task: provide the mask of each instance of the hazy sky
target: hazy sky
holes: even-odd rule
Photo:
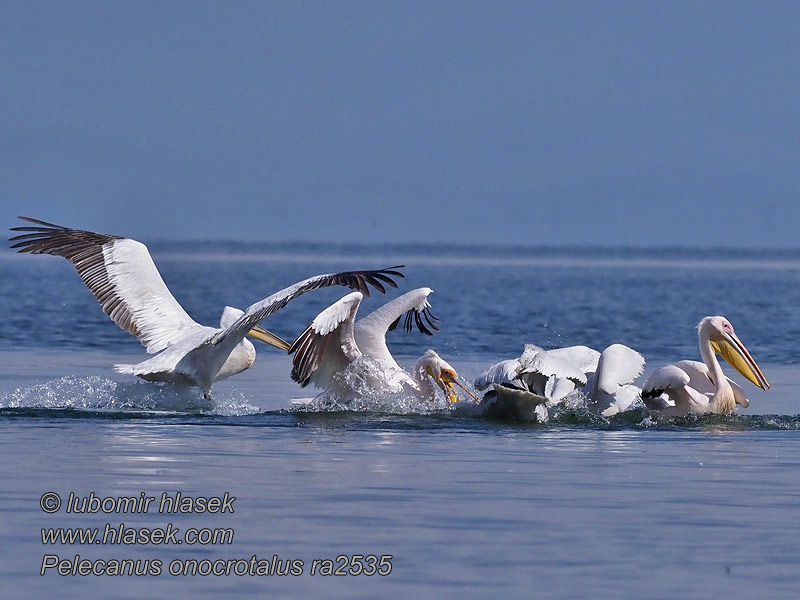
[[[341,2],[108,2],[4,1],[0,9],[0,221],[9,228],[18,214],[141,239],[224,239],[563,244],[800,247],[800,2]]]

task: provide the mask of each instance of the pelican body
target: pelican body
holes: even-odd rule
[[[638,398],[640,390],[632,384],[634,380],[642,374],[645,361],[641,354],[623,344],[612,344],[601,353],[587,346],[575,346],[546,350],[528,343],[519,358],[502,361],[487,368],[475,381],[476,389],[481,390],[493,386],[484,397],[484,401],[489,400],[492,412],[520,416],[511,420],[528,420],[524,417],[536,407],[536,420],[542,422],[547,419],[546,406],[558,404],[578,390],[587,398],[589,408],[607,417],[625,410]],[[524,400],[531,406],[521,413],[517,408]]]
[[[318,388],[329,389],[336,386],[336,376],[351,364],[365,356],[376,362],[381,372],[379,377],[370,383],[371,387],[392,392],[407,392],[421,399],[432,400],[435,396],[434,382],[444,392],[452,403],[458,400],[453,384],[465,387],[458,381],[455,369],[432,350],[428,350],[417,360],[409,373],[402,369],[391,354],[386,344],[385,335],[397,326],[405,314],[405,329],[410,331],[414,322],[423,333],[432,335],[431,329],[438,330],[427,299],[432,290],[428,288],[419,288],[396,298],[360,320],[355,318],[363,296],[360,292],[351,292],[321,312],[291,346],[289,352],[294,354],[292,378],[304,387],[312,382]]]
[[[700,352],[703,362],[685,360],[659,368],[650,375],[642,390],[642,398],[649,411],[656,416],[666,418],[691,414],[725,414],[733,412],[737,405],[749,407],[749,400],[741,387],[726,377],[716,356],[717,352],[741,374],[760,388],[766,390],[770,387],[762,372],[744,345],[739,339],[729,321],[724,316],[709,316],[701,320],[697,327]]]
[[[517,422],[535,422],[544,423],[549,420],[549,414],[546,405],[548,398],[510,384],[492,383],[492,389],[485,393],[480,402],[482,408],[481,415],[485,417]]]
[[[587,384],[587,373],[595,371],[601,353],[585,346],[577,346],[548,350],[532,344],[526,344],[523,353],[519,358],[502,361],[490,366],[473,382],[478,391],[496,383],[518,388],[546,398],[552,402],[558,402],[562,400],[579,386]]]
[[[135,336],[153,357],[137,364],[122,364],[114,366],[118,372],[132,374],[149,381],[163,381],[198,386],[207,397],[214,383],[248,369],[255,361],[255,347],[244,336],[250,336],[285,350],[290,344],[257,325],[260,321],[282,308],[291,300],[311,290],[341,284],[369,295],[369,284],[385,294],[383,283],[397,287],[392,277],[404,277],[396,268],[366,271],[349,271],[315,276],[294,284],[253,304],[244,311],[230,307],[224,308],[218,328],[201,325],[190,317],[172,295],[160,275],[145,245],[135,240],[117,236],[72,229],[25,217],[20,218],[36,225],[11,229],[25,233],[11,238],[19,252],[62,256],[71,262],[106,314],[121,328]]]

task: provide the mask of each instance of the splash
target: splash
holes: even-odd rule
[[[140,382],[118,382],[99,376],[78,377],[66,376],[51,381],[0,393],[0,408],[68,409],[88,411],[123,412],[177,412],[227,416],[235,416],[259,413],[259,409],[248,403],[244,395],[239,392],[233,392],[226,396],[215,396],[209,400],[204,400],[196,389],[178,385]]]
[[[374,413],[398,415],[426,415],[456,413],[463,413],[464,407],[450,404],[438,391],[433,399],[422,399],[412,392],[408,384],[408,375],[404,372],[387,372],[373,359],[365,356],[359,358],[335,376],[330,387],[316,397],[292,400],[291,410],[295,412],[345,412]]]
[[[396,393],[372,390],[365,394],[352,398],[342,398],[335,393],[329,390],[314,398],[297,401],[293,401],[291,410],[295,412],[343,412],[376,413],[398,415],[422,415],[445,414],[456,410],[453,406],[448,404],[445,399],[437,397],[434,401],[422,400],[415,396],[400,392]]]

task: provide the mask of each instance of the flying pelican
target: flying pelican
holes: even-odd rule
[[[656,416],[665,417],[681,416],[691,413],[700,415],[708,413],[725,414],[734,411],[737,404],[746,407],[750,404],[743,389],[725,376],[715,354],[718,353],[740,373],[757,386],[765,390],[770,387],[763,374],[743,344],[736,335],[730,322],[724,316],[710,316],[702,319],[697,327],[700,351],[703,362],[685,360],[656,369],[647,380],[641,394],[646,407]],[[661,397],[665,393],[670,401]]]
[[[519,358],[502,361],[487,368],[475,381],[475,387],[479,390],[492,386],[480,403],[486,405],[482,414],[515,420],[544,422],[548,420],[547,404],[558,404],[575,391],[581,391],[587,398],[589,408],[607,417],[627,409],[638,397],[640,390],[631,384],[643,371],[644,359],[639,353],[622,344],[613,344],[600,353],[586,346],[576,346],[547,350],[528,343]]]
[[[292,379],[304,386],[313,383],[315,387],[328,389],[336,385],[335,376],[361,357],[369,357],[377,363],[381,372],[369,382],[370,387],[393,392],[406,392],[426,401],[435,398],[434,382],[444,391],[450,403],[459,400],[452,384],[465,388],[458,380],[456,370],[432,350],[428,350],[415,362],[410,375],[402,370],[386,346],[385,333],[395,328],[405,313],[405,329],[411,331],[412,319],[423,333],[432,334],[423,321],[422,316],[432,329],[437,330],[427,297],[433,291],[429,288],[420,288],[406,293],[359,320],[354,320],[363,296],[360,292],[351,292],[321,312],[291,346],[288,353],[294,353]]]
[[[244,336],[250,336],[287,351],[290,344],[257,325],[259,321],[276,312],[294,298],[308,291],[334,285],[344,285],[369,295],[368,284],[385,294],[384,283],[397,287],[392,277],[404,277],[395,267],[380,270],[350,271],[315,276],[292,285],[252,305],[245,312],[228,306],[223,312],[219,328],[200,325],[187,314],[166,287],[145,245],[132,239],[67,228],[31,218],[19,217],[37,226],[15,227],[12,231],[28,232],[11,238],[19,252],[62,256],[71,262],[106,314],[121,328],[135,336],[154,357],[134,365],[114,365],[118,372],[132,374],[149,381],[165,381],[198,386],[208,398],[213,383],[248,369],[255,361],[255,347]]]

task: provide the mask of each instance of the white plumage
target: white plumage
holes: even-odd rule
[[[641,395],[647,408],[654,416],[665,418],[690,414],[702,415],[708,413],[724,414],[734,411],[737,405],[745,407],[750,405],[743,388],[725,376],[715,353],[720,353],[727,362],[758,387],[767,390],[769,385],[761,371],[743,344],[736,335],[730,322],[722,316],[704,317],[698,325],[698,341],[703,362],[685,360],[656,369],[650,376],[643,387]]]
[[[431,334],[430,328],[437,330],[427,297],[433,291],[429,288],[420,288],[406,293],[359,320],[355,318],[363,296],[356,291],[345,296],[321,312],[291,346],[289,352],[294,353],[292,378],[303,386],[313,383],[317,388],[329,389],[337,385],[337,375],[341,373],[352,363],[363,357],[373,360],[379,368],[378,380],[370,382],[371,387],[391,392],[406,392],[423,399],[433,399],[435,393],[434,382],[453,400],[455,393],[451,384],[460,385],[455,369],[430,349],[419,358],[409,374],[400,367],[388,349],[384,336],[406,315],[405,328],[410,330],[414,322],[423,333]],[[341,398],[347,399],[349,390],[336,390]]]
[[[501,361],[487,368],[475,381],[475,389],[482,390],[493,384],[495,390],[490,393],[493,403],[497,404],[498,399],[494,398],[498,385],[532,394],[531,401],[542,405],[541,397],[551,404],[558,404],[577,390],[583,392],[589,401],[588,406],[605,416],[610,416],[627,409],[638,396],[639,389],[630,384],[643,372],[644,358],[637,352],[621,344],[613,344],[601,353],[587,346],[576,346],[547,350],[528,343],[519,358]],[[518,393],[509,399],[513,403],[518,403],[523,396]],[[545,420],[539,409],[538,421]]]
[[[587,382],[587,372],[595,371],[600,353],[585,346],[575,346],[550,350],[545,350],[533,344],[526,344],[523,352],[519,358],[502,361],[487,368],[474,382],[476,389],[482,390],[495,383],[509,385],[523,389],[556,402],[565,398],[577,385],[584,386]]]
[[[583,391],[590,403],[591,407],[604,416],[608,417],[626,410],[637,400],[641,390],[632,383],[644,372],[645,360],[640,353],[622,344],[612,344],[601,353],[597,365],[596,372],[590,376]]]
[[[106,314],[120,327],[135,336],[154,357],[134,365],[116,365],[118,372],[133,374],[150,381],[167,381],[199,386],[207,396],[213,383],[249,368],[255,359],[255,347],[244,337],[248,335],[286,350],[289,344],[258,326],[259,321],[274,313],[296,297],[308,291],[333,285],[342,285],[368,293],[368,284],[385,293],[384,283],[396,287],[392,277],[404,277],[396,270],[351,271],[314,276],[286,288],[252,305],[245,311],[226,307],[222,315],[219,328],[204,326],[194,321],[183,309],[166,287],[146,247],[135,240],[69,228],[22,217],[35,225],[11,229],[27,233],[11,238],[19,252],[44,253],[65,257],[71,262]]]

